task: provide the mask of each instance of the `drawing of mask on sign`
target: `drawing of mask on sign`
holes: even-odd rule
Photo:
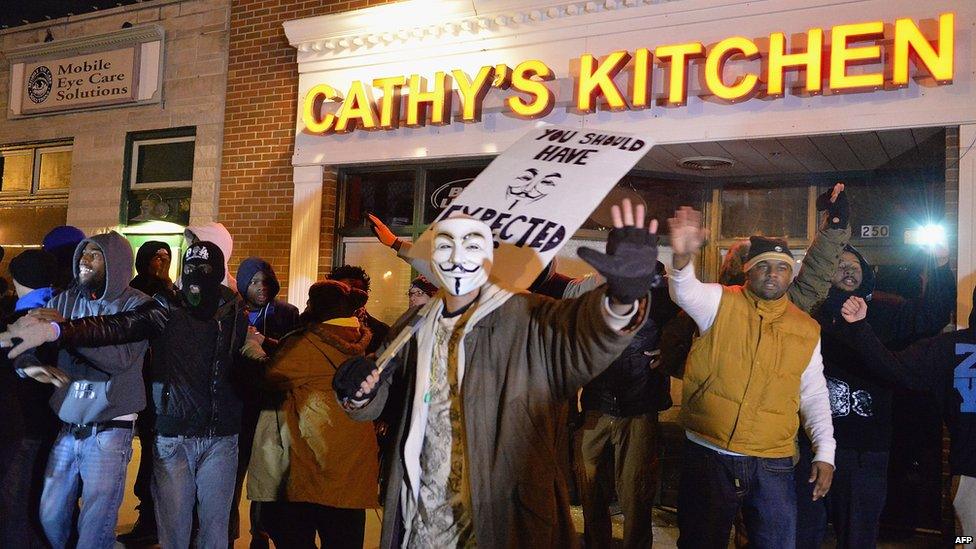
[[[487,281],[493,259],[493,245],[492,233],[486,224],[475,219],[458,217],[442,220],[433,227],[433,245],[431,257],[431,266],[438,282],[448,292],[456,296],[464,295],[480,287]]]
[[[528,168],[521,175],[516,178],[515,184],[507,186],[506,196],[515,199],[508,209],[510,210],[524,200],[530,203],[537,201],[545,197],[552,192],[561,176],[559,172],[551,172],[541,171],[535,168]]]

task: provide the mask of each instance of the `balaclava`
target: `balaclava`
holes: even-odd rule
[[[220,286],[225,276],[223,252],[216,244],[206,241],[199,241],[189,246],[184,254],[181,291],[192,315],[201,319],[207,319],[212,318],[219,304]]]
[[[431,257],[431,268],[440,286],[453,295],[463,295],[479,288],[487,281],[493,259],[493,240],[490,228],[483,222],[471,218],[457,217],[443,220],[433,226],[433,239]]]

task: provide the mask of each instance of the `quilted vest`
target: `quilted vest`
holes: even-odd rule
[[[723,291],[717,315],[711,327],[694,341],[689,355],[683,380],[681,419],[683,426],[715,446],[746,455],[771,458],[793,456],[794,440],[799,424],[799,401],[800,381],[819,340],[819,325],[784,296],[776,301],[761,300],[743,286],[726,286]]]

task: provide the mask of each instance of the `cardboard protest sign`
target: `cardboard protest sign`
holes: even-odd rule
[[[629,134],[556,126],[543,126],[532,130],[495,159],[443,210],[435,221],[456,215],[464,215],[483,221],[490,226],[495,238],[494,264],[491,271],[492,278],[505,286],[526,289],[617,183],[650,149],[653,143],[650,139]],[[409,254],[413,257],[426,260],[430,258],[432,235],[429,227],[418,239]]]

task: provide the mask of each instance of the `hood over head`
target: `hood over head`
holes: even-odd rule
[[[147,274],[150,263],[160,249],[164,249],[172,258],[172,252],[168,243],[160,241],[150,240],[141,245],[136,254],[135,267],[138,274]]]
[[[862,253],[851,245],[846,245],[843,251],[854,254],[858,259],[860,263],[862,271],[862,280],[858,289],[852,292],[848,292],[837,288],[832,285],[829,290],[826,298],[820,307],[820,311],[836,317],[840,315],[840,310],[843,304],[852,296],[860,297],[866,301],[870,301],[873,295],[876,282],[875,275],[872,266],[864,257]]]
[[[237,290],[241,296],[245,296],[252,279],[259,272],[263,272],[268,282],[271,289],[270,300],[274,300],[280,291],[280,284],[277,276],[270,263],[258,257],[249,257],[242,261],[238,268],[236,275]]]
[[[76,246],[73,258],[72,272],[76,282],[79,274],[78,264],[84,249],[90,241],[101,249],[105,263],[105,287],[100,299],[110,301],[118,298],[128,286],[132,276],[133,254],[130,244],[122,235],[114,231],[110,231],[84,239]]]
[[[231,288],[236,290],[235,284],[231,279],[231,272],[227,267],[227,263],[231,257],[233,249],[233,239],[230,233],[222,223],[215,222],[211,222],[201,225],[195,225],[189,226],[185,229],[184,234],[188,244],[191,240],[212,242],[220,248],[223,254],[226,274],[224,284]]]

